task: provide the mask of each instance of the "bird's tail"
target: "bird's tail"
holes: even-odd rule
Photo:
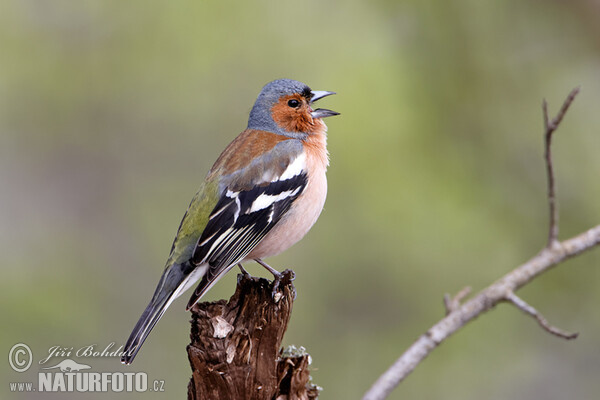
[[[172,302],[198,280],[205,272],[207,266],[193,266],[188,263],[182,264],[174,264],[166,268],[162,276],[151,300],[138,321],[125,345],[121,361],[124,364],[131,364],[149,334],[154,327],[163,315]]]

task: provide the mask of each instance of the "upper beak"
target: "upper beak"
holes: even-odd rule
[[[327,109],[319,108],[311,112],[312,118],[322,118],[332,116],[339,115],[340,113]],[[335,92],[327,91],[311,91],[312,95],[310,102],[311,104],[324,97],[331,95],[336,94]]]

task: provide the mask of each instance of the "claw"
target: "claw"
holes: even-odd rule
[[[281,283],[285,286],[289,284],[293,293],[293,298],[295,301],[296,295],[296,291],[291,283],[295,278],[295,274],[292,270],[286,269],[281,273],[276,270],[270,266],[260,259],[256,259],[254,260],[266,269],[273,274],[274,278],[273,282],[272,297],[276,303],[280,300],[283,295],[283,291],[279,290]]]
[[[272,297],[276,303],[280,300],[283,295],[282,291],[279,290],[282,282],[287,276],[286,272],[282,273],[279,272],[270,266],[260,259],[255,259],[255,261],[269,271],[274,277],[273,282]],[[294,279],[295,275],[294,277],[293,271],[289,279],[290,281]]]
[[[282,291],[279,290],[280,286],[283,276],[281,273],[277,273],[279,274],[274,275],[274,279],[272,285],[273,285],[272,292],[272,297],[276,304],[279,301],[283,295]]]

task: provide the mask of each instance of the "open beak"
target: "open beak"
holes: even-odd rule
[[[318,108],[311,112],[312,118],[323,118],[331,116],[339,115],[340,113],[327,109]],[[310,102],[311,104],[315,102],[324,97],[332,95],[337,93],[333,92],[327,91],[311,91],[312,96]]]

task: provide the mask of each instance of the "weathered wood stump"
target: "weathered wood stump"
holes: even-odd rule
[[[311,384],[309,369],[310,356],[301,347],[299,351],[292,347],[282,351],[281,343],[289,321],[295,296],[295,289],[292,283],[294,272],[286,269],[277,291],[273,296],[273,284],[266,279],[240,274],[235,292],[228,302],[224,300],[211,303],[199,303],[192,309],[191,343],[187,346],[188,356],[193,372],[188,388],[188,399],[229,399],[294,400],[317,399],[320,388]]]

